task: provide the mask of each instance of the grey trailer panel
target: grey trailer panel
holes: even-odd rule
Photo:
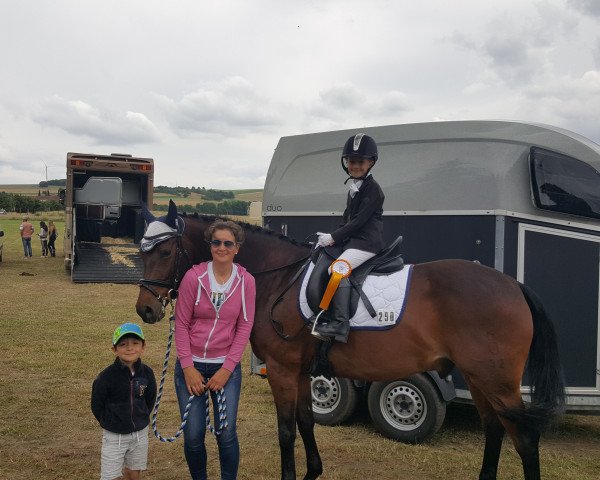
[[[599,310],[600,272],[600,236],[594,236],[543,227],[521,224],[519,230],[519,262],[518,279],[530,286],[543,297],[545,306],[551,318],[561,320],[554,322],[558,336],[561,359],[566,377],[567,387],[590,393],[600,393]]]
[[[575,157],[600,171],[600,146],[576,134],[552,127],[515,122],[479,121],[475,122],[443,122],[389,126],[359,129],[374,137],[379,147],[379,159],[372,173],[382,187],[386,197],[385,212],[424,212],[434,210],[460,211],[469,210],[503,210],[535,215],[540,213],[532,204],[527,161],[531,147],[537,146]],[[356,129],[281,138],[277,147],[267,175],[263,199],[263,215],[299,215],[324,214],[339,215],[344,208],[347,188],[343,183],[345,177],[340,165],[340,151],[345,141]]]

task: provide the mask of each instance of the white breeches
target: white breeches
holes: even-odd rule
[[[374,257],[377,254],[369,252],[356,249],[346,249],[337,259],[342,259],[347,261],[350,263],[352,270],[354,270],[368,260]]]

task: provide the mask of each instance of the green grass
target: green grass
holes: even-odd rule
[[[0,348],[3,364],[0,374],[0,479],[34,479],[41,480],[98,478],[101,439],[100,430],[90,411],[91,383],[98,372],[113,360],[109,340],[115,327],[126,321],[140,322],[134,310],[138,289],[135,285],[97,284],[72,284],[64,271],[61,240],[57,242],[58,258],[40,258],[39,242],[33,242],[34,258],[24,260],[18,231],[19,219],[7,220],[0,217],[0,226],[4,231],[4,260],[0,265]],[[483,437],[477,416],[471,407],[451,404],[442,430],[427,444],[414,446],[402,444],[381,437],[373,428],[363,409],[348,424],[337,427],[316,426],[316,435],[324,463],[324,480],[375,478],[379,479],[460,480],[477,478],[483,450]],[[238,422],[242,458],[239,476],[240,480],[280,479],[275,410],[267,381],[249,374],[248,351],[243,364],[244,379]],[[541,444],[542,475],[545,480],[575,480],[600,478],[600,417],[567,415],[543,437]],[[188,479],[181,440],[171,444],[162,444],[152,437],[150,441],[149,470],[142,478],[160,480]],[[156,325],[143,325],[147,340],[145,360],[159,375],[169,327],[164,321]],[[180,424],[173,391],[173,377],[170,369],[159,419],[159,427],[164,435],[172,435]],[[505,440],[498,478],[502,480],[522,478],[520,462],[510,442]],[[207,436],[210,478],[218,478],[218,463],[214,437]],[[299,479],[305,470],[304,452],[298,435],[296,454]],[[64,225],[58,222],[59,233],[64,233]]]

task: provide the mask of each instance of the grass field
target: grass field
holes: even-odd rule
[[[125,321],[139,321],[134,310],[138,289],[135,285],[95,284],[72,284],[65,273],[61,256],[62,244],[57,242],[58,258],[40,258],[39,242],[33,242],[34,258],[24,260],[18,230],[19,220],[0,217],[0,226],[4,231],[4,260],[0,265],[0,349],[4,365],[0,372],[0,479],[30,479],[45,480],[98,478],[101,432],[89,408],[91,384],[96,374],[113,360],[109,339],[114,328]],[[346,425],[335,427],[316,426],[316,435],[324,463],[323,480],[360,479],[461,480],[478,477],[484,439],[476,415],[471,407],[451,404],[442,430],[428,444],[412,446],[385,439],[375,432],[363,410]],[[267,381],[249,374],[248,351],[243,361],[244,380],[238,422],[242,457],[239,478],[246,480],[279,479],[279,455],[274,408]],[[541,459],[544,480],[600,479],[600,417],[566,415],[542,438]],[[149,451],[149,468],[144,478],[158,480],[188,479],[181,439],[173,444],[161,444],[152,436]],[[145,361],[160,375],[169,325],[163,323],[143,326],[148,340]],[[179,424],[170,369],[158,425],[164,435],[172,435]],[[520,462],[509,442],[505,441],[498,479],[522,479]],[[218,478],[218,463],[214,438],[207,436],[210,478]],[[304,453],[298,440],[296,450],[297,468],[301,479],[305,469]],[[64,233],[64,223],[57,222],[59,233]]]

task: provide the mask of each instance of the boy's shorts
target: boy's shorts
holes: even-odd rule
[[[147,466],[148,440],[148,426],[142,430],[128,434],[118,434],[103,429],[103,434],[101,456],[101,480],[111,480],[122,476],[123,466],[131,470],[146,470]]]

